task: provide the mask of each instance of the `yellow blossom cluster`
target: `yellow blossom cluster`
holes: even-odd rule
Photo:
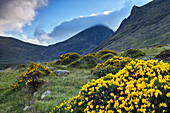
[[[61,59],[59,59],[55,61],[54,60],[54,64],[59,65],[61,64]]]
[[[107,60],[113,57],[113,54],[109,53],[106,54],[103,55],[103,57],[102,55],[100,59],[103,60]]]
[[[53,72],[49,70],[48,67],[44,67],[40,64],[37,64],[33,62],[32,61],[29,65],[29,66],[26,71],[19,75],[19,77],[16,83],[10,85],[12,89],[16,89],[23,86],[27,86],[28,85],[32,87],[36,87],[41,84],[45,82],[46,81],[41,78],[42,76],[46,76],[52,74],[50,75],[55,75],[52,73]]]
[[[70,63],[69,66],[69,67],[84,68],[92,68],[96,66],[100,61],[101,63],[100,59],[97,58],[93,55],[95,54],[88,54],[86,55],[81,57],[77,60]]]
[[[132,61],[128,64],[121,70],[117,73],[115,75],[110,73],[105,76],[95,80],[94,79],[90,82],[86,82],[88,83],[82,87],[80,91],[78,96],[72,98],[67,102],[62,103],[58,106],[54,107],[54,109],[49,113],[63,113],[61,112],[70,113],[70,112],[77,113],[83,113],[81,112],[88,113],[129,113],[166,113],[170,112],[170,64],[162,61],[158,62],[158,60],[150,60],[146,61],[142,60],[136,60]]]
[[[108,53],[110,53],[114,55],[115,55],[117,54],[113,51],[106,49],[102,49],[102,50],[98,52],[95,56],[95,57],[100,58],[104,55]]]
[[[97,66],[92,69],[91,68],[91,73],[94,75],[96,75],[100,77],[104,76],[109,73],[116,74],[120,69],[124,68],[124,66],[130,62],[131,62],[131,59],[127,57],[123,57],[113,56],[112,58],[107,60],[106,62],[102,63],[98,63]]]
[[[74,61],[78,59],[80,56],[79,54],[74,52],[75,53],[67,53],[60,56],[60,59],[59,59],[53,63],[59,65],[60,64],[65,65],[69,64]]]

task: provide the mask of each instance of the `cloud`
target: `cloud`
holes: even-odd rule
[[[113,12],[114,11],[108,10],[110,11],[104,11],[104,15],[107,15]]]
[[[46,6],[48,2],[48,0],[0,0],[0,35],[3,35],[7,33],[5,32],[16,32],[23,33],[22,28],[26,25],[31,25],[31,22],[34,21],[34,17],[35,17],[37,13],[36,10],[41,7]]]

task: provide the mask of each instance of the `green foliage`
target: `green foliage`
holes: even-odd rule
[[[121,56],[126,57],[136,58],[140,56],[145,56],[145,53],[138,49],[128,49],[122,54],[121,55]]]
[[[125,67],[125,65],[127,65],[131,60],[132,59],[125,57],[121,57],[116,56],[112,57],[113,58],[107,60],[106,62],[97,64],[97,66],[92,69],[91,68],[91,73],[94,75],[98,75],[96,76],[100,77],[104,76],[109,73],[115,74],[121,69]]]
[[[12,89],[17,90],[15,89],[21,88],[25,86],[29,87],[30,89],[34,91],[35,90],[44,83],[45,83],[45,79],[44,81],[41,77],[43,76],[47,76],[53,73],[46,67],[43,67],[42,65],[34,63],[35,62],[31,62],[29,65],[28,69],[26,71],[19,75],[19,77],[16,83],[10,85]]]
[[[92,68],[96,66],[99,62],[101,62],[98,58],[94,57],[94,54],[89,54],[87,55],[86,55],[75,61],[69,64],[69,67],[80,68]]]
[[[102,50],[98,52],[95,56],[95,57],[100,58],[104,55],[110,53],[114,55],[117,55],[115,52],[107,49],[102,49]]]

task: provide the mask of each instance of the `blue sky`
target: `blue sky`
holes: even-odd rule
[[[115,31],[118,27],[123,19],[128,17],[133,6],[134,5],[141,6],[153,0],[0,0],[0,35],[7,36],[11,36],[24,41],[36,44],[43,45],[48,45],[56,43],[67,39],[79,32],[89,27],[93,26],[97,24],[102,24],[106,25]]]

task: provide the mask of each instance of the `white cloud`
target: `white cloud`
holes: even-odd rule
[[[47,5],[48,0],[0,0],[0,35],[1,35],[5,34],[5,32],[16,32],[23,33],[22,28],[26,25],[31,25],[31,23],[36,15],[36,9]]]
[[[78,17],[82,18],[85,17],[81,15]]]
[[[104,15],[107,15],[113,12],[114,11],[108,10],[110,11],[104,11]]]
[[[93,13],[89,16],[97,16],[98,14]]]

